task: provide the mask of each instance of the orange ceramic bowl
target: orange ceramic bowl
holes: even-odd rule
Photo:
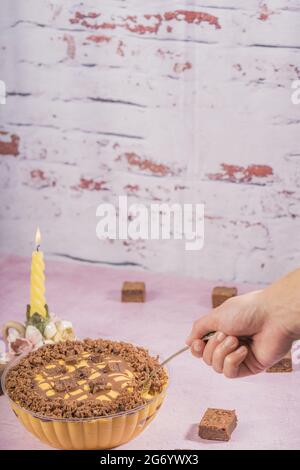
[[[7,366],[1,378],[2,388],[10,403],[11,408],[19,420],[29,432],[45,444],[58,449],[75,450],[110,449],[121,445],[133,439],[141,433],[155,417],[164,400],[168,384],[165,385],[162,391],[148,400],[146,404],[132,410],[116,414],[98,418],[66,419],[49,418],[32,412],[21,407],[10,399],[5,386],[6,377],[11,367],[15,366],[21,358],[18,358]]]

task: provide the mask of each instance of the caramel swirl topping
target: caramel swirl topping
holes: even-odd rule
[[[132,367],[123,359],[114,355],[110,355],[103,357],[98,356],[95,362],[95,357],[85,352],[76,356],[66,357],[66,360],[61,359],[51,362],[40,371],[35,377],[35,389],[42,395],[52,399],[57,398],[62,398],[65,400],[86,400],[92,397],[98,400],[112,400],[116,398],[123,389],[129,387],[134,375]]]

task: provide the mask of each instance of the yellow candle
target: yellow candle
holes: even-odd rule
[[[44,273],[45,267],[44,263],[43,254],[39,249],[41,238],[40,231],[38,227],[36,234],[36,242],[37,250],[32,252],[32,257],[30,285],[30,316],[36,313],[40,314],[42,317],[46,318],[46,311],[45,306],[46,302],[45,295],[45,277]]]

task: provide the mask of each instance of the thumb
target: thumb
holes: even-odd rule
[[[203,336],[212,331],[221,331],[228,335],[238,336],[247,335],[252,335],[258,332],[264,320],[264,316],[261,311],[261,291],[254,291],[235,297],[231,298],[218,307],[213,310],[208,314],[202,317],[194,323],[192,330],[186,341],[186,343],[190,346],[195,339],[201,339]]]
[[[219,320],[219,316],[214,309],[211,313],[204,316],[197,320],[193,325],[192,330],[190,334],[186,340],[186,344],[190,346],[195,339],[201,339],[205,335],[210,332],[218,330]]]

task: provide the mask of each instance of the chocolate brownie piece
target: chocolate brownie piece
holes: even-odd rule
[[[68,365],[75,365],[77,363],[77,359],[76,356],[71,356],[71,355],[65,358],[65,363]]]
[[[77,384],[75,380],[73,379],[68,379],[64,380],[60,380],[56,382],[55,382],[53,387],[56,392],[67,392],[75,390],[77,388]]]
[[[89,382],[89,385],[91,393],[96,393],[100,391],[107,391],[111,390],[111,385],[107,383],[107,378],[103,377],[102,377],[100,378],[99,378]]]
[[[145,300],[145,283],[143,282],[130,282],[126,281],[123,283],[122,290],[122,302],[144,302]]]
[[[266,370],[266,372],[271,373],[279,373],[292,372],[292,359],[291,352],[288,352],[282,359]]]
[[[82,379],[80,380],[87,378],[89,375],[89,369],[86,367],[81,367],[77,369],[76,370],[74,374],[77,380],[78,379]]]
[[[63,365],[57,365],[56,367],[49,369],[46,370],[47,377],[48,376],[53,377],[58,375],[65,374],[67,372],[67,368]]]
[[[232,297],[236,296],[237,294],[237,288],[235,287],[231,287],[217,286],[213,288],[212,295],[212,304],[213,308],[215,308],[219,306],[227,300]]]
[[[103,372],[107,373],[112,372],[121,372],[121,368],[120,363],[114,362],[108,362],[105,366],[103,370]]]
[[[103,361],[103,357],[99,354],[93,354],[89,357],[89,361],[94,364],[95,364],[99,363]]]
[[[231,435],[237,424],[237,419],[236,415],[235,410],[228,410],[220,409],[208,408],[203,416],[199,425],[199,436],[203,439],[211,440],[228,441],[230,440]]]

